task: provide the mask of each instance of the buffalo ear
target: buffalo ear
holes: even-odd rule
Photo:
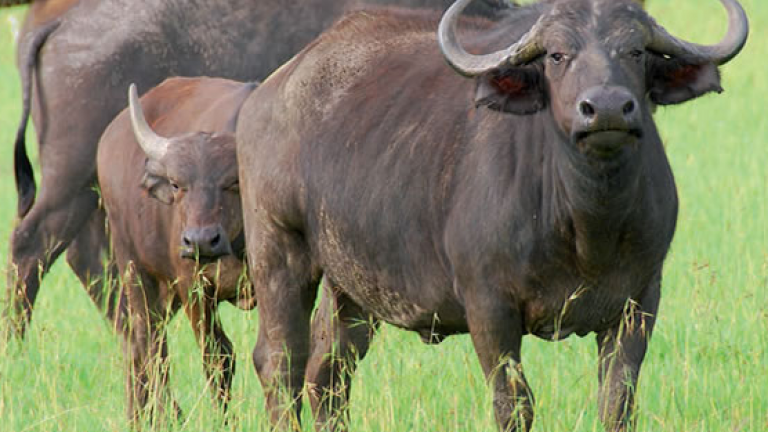
[[[687,63],[677,59],[654,56],[649,71],[649,81],[648,85],[650,101],[660,105],[678,104],[698,97],[710,92],[721,93],[723,90],[721,86],[720,75],[716,65],[711,63],[697,64]]]
[[[150,159],[146,160],[144,174],[141,183],[141,187],[151,196],[163,203],[169,205],[173,203],[174,199],[173,189],[170,182],[165,176],[156,173],[164,171],[162,164],[159,163]]]
[[[490,109],[497,111],[520,115],[532,114],[541,110],[546,107],[546,97],[540,71],[537,67],[527,66],[521,66],[494,70],[480,76],[476,79],[475,106],[486,106]]]

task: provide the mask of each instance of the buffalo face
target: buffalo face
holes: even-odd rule
[[[558,132],[580,152],[598,158],[613,157],[639,140],[650,121],[653,104],[663,105],[680,103],[713,91],[722,91],[717,66],[733,58],[745,44],[748,27],[745,12],[735,0],[721,0],[729,14],[729,31],[721,43],[711,46],[698,45],[675,38],[649,16],[638,3],[628,0],[561,0],[541,4],[536,22],[516,43],[506,49],[485,55],[470,55],[456,42],[455,31],[457,15],[472,0],[460,0],[444,15],[439,32],[440,45],[449,64],[461,74],[477,78],[476,103],[495,110],[521,115],[534,113],[550,107]]]
[[[167,154],[160,160],[148,158],[146,165],[143,185],[153,197],[174,207],[180,254],[183,258],[211,260],[233,253],[231,243],[242,231],[242,222],[234,138],[230,135],[218,135],[199,132],[173,139]]]
[[[182,258],[211,261],[224,256],[233,254],[232,241],[242,234],[243,227],[234,136],[227,133],[223,134],[199,132],[168,138],[157,135],[146,122],[135,94],[135,90],[132,86],[130,98],[134,134],[147,156],[142,186],[152,197],[173,208],[174,216],[173,238],[178,239],[178,250]]]

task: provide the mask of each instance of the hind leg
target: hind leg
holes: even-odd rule
[[[72,76],[80,76],[80,81],[89,83],[108,82],[114,71],[107,67],[88,68],[75,72],[78,67],[56,53],[43,52],[47,67],[36,69],[33,76],[32,115],[39,143],[40,171],[40,189],[36,200],[28,212],[22,216],[12,235],[10,257],[13,268],[9,273],[9,312],[14,315],[16,333],[22,337],[30,319],[42,277],[59,255],[76,237],[98,205],[98,194],[92,189],[96,183],[96,154],[99,137],[108,124],[125,104],[125,99],[83,97],[83,88],[73,88]],[[20,198],[21,202],[32,202],[35,192],[28,187]]]
[[[323,297],[312,323],[312,350],[307,369],[308,391],[316,423],[316,429],[331,431],[346,430],[347,420],[347,409],[350,391],[351,380],[356,368],[356,363],[364,357],[378,326],[378,321],[355,304],[345,295],[336,289],[327,277],[324,283]]]
[[[116,319],[115,312],[117,305],[117,292],[115,288],[118,274],[118,270],[109,253],[109,241],[106,226],[106,215],[103,209],[99,208],[91,216],[87,223],[68,248],[66,258],[70,267],[75,273],[85,288],[94,303],[110,322],[114,323]]]
[[[309,356],[310,334],[310,318],[317,292],[319,274],[313,275],[308,246],[298,233],[273,226],[270,222],[266,222],[255,232],[251,231],[247,238],[249,262],[256,263],[249,268],[259,306],[259,332],[256,346],[253,353],[253,361],[266,396],[266,405],[272,424],[278,429],[300,429],[301,391],[303,386],[306,363]]]
[[[97,207],[98,195],[88,186],[73,191],[66,197],[63,193],[55,197],[43,192],[28,214],[20,222],[13,232],[11,240],[11,267],[9,271],[8,292],[8,310],[6,314],[10,317],[14,333],[22,339],[27,326],[31,319],[32,311],[39,289],[41,280],[61,253],[65,250],[87,222]]]
[[[185,310],[202,352],[204,369],[215,400],[225,412],[230,399],[230,390],[235,369],[235,361],[233,345],[225,333],[222,326],[217,313],[218,303],[215,298],[202,290],[198,293],[192,292],[184,303]]]

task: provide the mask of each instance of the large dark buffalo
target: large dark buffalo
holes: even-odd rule
[[[630,425],[635,385],[657,313],[663,262],[674,234],[678,205],[675,182],[651,113],[655,105],[679,104],[707,93],[721,91],[718,67],[736,56],[747,39],[747,17],[736,0],[721,0],[729,15],[727,36],[715,46],[698,45],[673,37],[632,0],[551,0],[520,8],[496,26],[479,19],[465,21],[474,33],[463,41],[470,55],[456,39],[458,16],[470,0],[460,0],[438,21],[436,16],[397,10],[349,15],[275,73],[243,104],[236,133],[250,274],[260,309],[259,337],[253,356],[272,420],[279,423],[290,406],[299,414],[299,392],[306,377],[318,424],[337,427],[335,408],[344,406],[355,355],[364,356],[371,336],[358,322],[382,320],[420,333],[424,339],[436,341],[449,334],[468,332],[493,391],[496,418],[502,430],[529,430],[533,417],[533,396],[523,374],[520,352],[524,334],[553,339],[596,332],[599,357],[599,414],[608,431],[625,431]],[[321,275],[327,278],[339,317],[318,314],[310,337],[310,315]]]
[[[15,316],[15,332],[23,336],[39,289],[40,280],[60,254],[68,247],[67,260],[98,306],[108,306],[107,314],[112,316],[112,291],[102,286],[103,262],[106,243],[103,212],[97,209],[95,158],[97,141],[107,125],[126,104],[125,89],[133,81],[141,89],[151,88],[169,76],[220,76],[244,81],[263,78],[303,47],[345,11],[364,3],[416,6],[448,6],[449,0],[306,0],[299,2],[272,0],[233,0],[222,2],[187,0],[145,0],[138,3],[132,0],[36,0],[30,7],[19,41],[18,62],[22,81],[23,113],[15,144],[15,171],[18,194],[18,215],[20,220],[11,238],[11,260],[14,270],[9,272],[9,313]],[[37,201],[33,171],[26,152],[24,137],[30,110],[36,129],[40,147],[41,185]],[[504,4],[504,0],[488,0],[476,9],[476,13],[490,15]]]
[[[244,280],[244,240],[234,136],[235,123],[240,106],[256,85],[211,78],[177,78],[167,80],[144,95],[139,104],[135,87],[131,87],[130,108],[118,115],[106,130],[98,146],[97,166],[104,205],[107,211],[116,262],[121,273],[127,319],[118,326],[124,332],[126,357],[130,365],[127,377],[129,419],[136,420],[151,394],[155,399],[151,407],[162,410],[167,380],[167,344],[163,325],[183,306],[202,349],[206,373],[216,395],[225,406],[234,370],[233,348],[216,315],[218,302],[229,301],[245,308],[255,307]]]

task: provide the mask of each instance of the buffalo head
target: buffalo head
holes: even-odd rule
[[[166,138],[155,133],[145,119],[134,85],[131,85],[129,92],[130,115],[135,138],[147,156],[142,186],[151,196],[165,204],[174,206],[174,227],[179,243],[180,254],[183,258],[211,260],[233,253],[231,240],[242,234],[243,228],[234,135],[227,133],[223,134],[202,132],[197,132]]]
[[[462,75],[477,78],[476,103],[498,111],[529,115],[550,106],[558,131],[582,153],[601,158],[613,156],[642,137],[654,106],[680,103],[713,91],[722,92],[717,67],[733,59],[746,42],[748,27],[746,15],[737,0],[720,0],[728,11],[729,25],[726,36],[717,45],[705,46],[678,39],[670,34],[643,10],[640,3],[630,0],[556,0],[539,3],[534,10],[540,14],[527,32],[509,47],[486,55],[468,54],[456,40],[457,17],[471,0],[458,0],[445,14],[440,24],[438,37],[441,49],[449,64]]]

